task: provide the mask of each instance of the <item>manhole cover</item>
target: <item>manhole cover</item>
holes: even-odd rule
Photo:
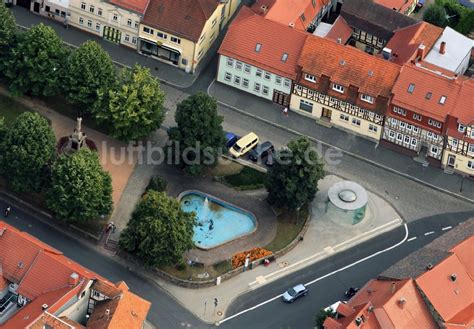
[[[223,314],[222,311],[217,311],[217,315],[220,316],[224,315]]]

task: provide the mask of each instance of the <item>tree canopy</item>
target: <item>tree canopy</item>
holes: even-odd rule
[[[3,3],[0,7],[0,71],[2,75],[7,65],[10,54],[10,50],[15,42],[17,29],[15,19],[12,14],[10,10],[9,11]]]
[[[284,208],[292,210],[297,209],[306,203],[311,202],[315,197],[319,180],[324,177],[324,166],[319,157],[315,149],[312,148],[309,139],[305,137],[302,137],[288,142],[288,147],[281,150],[276,154],[273,167],[269,170],[265,184],[268,192],[268,200],[270,204],[276,205],[280,208]]]
[[[116,69],[108,53],[100,45],[93,41],[88,41],[72,52],[68,59],[67,64],[66,87],[68,100],[73,103],[79,106],[82,111],[89,111],[93,104],[97,101],[99,89],[103,88],[106,90],[112,86],[116,78]]]
[[[108,172],[104,171],[100,164],[98,156],[96,152],[84,148],[70,155],[61,155],[52,167],[51,178],[51,186],[47,193],[47,206],[60,218],[72,222],[86,222],[92,220],[97,219],[102,215],[108,215],[112,209],[112,191],[111,178]]]
[[[425,11],[423,15],[423,20],[434,25],[438,26],[443,27],[447,26],[448,22],[446,18],[446,13],[444,7],[441,6],[433,3],[433,4],[429,5],[427,9]]]
[[[181,260],[183,253],[193,247],[192,237],[194,224],[195,224],[194,213],[187,213],[181,210],[180,204],[176,199],[168,197],[164,192],[157,192],[150,189],[137,206],[126,228],[121,235],[119,243],[121,248],[140,258],[147,266],[154,267],[158,267],[175,264]]]
[[[215,99],[204,93],[198,93],[187,98],[178,104],[175,119],[178,125],[169,131],[169,136],[171,140],[178,143],[181,156],[181,161],[183,166],[188,173],[195,174],[200,174],[204,165],[214,165],[217,160],[217,156],[225,143],[225,139],[222,125],[223,117],[218,115],[217,110],[217,103]],[[184,152],[187,148],[190,152]]]
[[[19,192],[30,191],[40,191],[47,178],[45,170],[55,159],[56,151],[55,147],[56,141],[54,134],[48,122],[45,118],[34,112],[26,112],[19,115],[5,131],[3,141],[0,146],[0,170],[2,174],[14,190]]]
[[[57,95],[62,89],[65,73],[65,64],[69,50],[65,47],[60,39],[52,28],[41,23],[34,26],[26,32],[19,34],[17,46],[11,49],[11,55],[6,70],[6,75],[10,83],[10,90],[15,94],[30,94],[34,96],[50,96]]]
[[[148,135],[155,130],[159,128],[164,119],[164,112],[163,105],[165,97],[164,93],[160,88],[159,81],[151,75],[149,69],[136,65],[132,70],[128,69],[122,70],[115,85],[110,88],[102,88],[99,92],[99,100],[97,104],[94,108],[94,114],[99,123],[104,124],[108,127],[111,135],[116,138],[126,141],[140,139]]]

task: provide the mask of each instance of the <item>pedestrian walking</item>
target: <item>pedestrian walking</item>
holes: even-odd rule
[[[284,116],[288,117],[288,107],[286,107],[282,110],[284,111],[282,112]]]

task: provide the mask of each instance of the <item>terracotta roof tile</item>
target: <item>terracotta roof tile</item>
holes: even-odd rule
[[[293,79],[296,77],[296,62],[305,40],[308,34],[289,27],[266,19],[254,13],[246,7],[242,7],[236,20],[231,24],[219,50],[220,54],[240,60],[276,74],[278,74]],[[284,53],[288,53],[288,58],[285,63],[281,60]],[[257,43],[261,44],[261,50],[258,52],[255,51]]]
[[[406,10],[413,4],[414,0],[409,1],[405,0],[374,0],[374,2],[390,9],[395,10],[401,13],[405,13]]]
[[[92,284],[91,289],[92,289],[99,292],[100,293],[109,298],[114,298],[118,296],[122,293],[121,289],[110,283],[101,280],[97,280]]]
[[[334,23],[333,26],[329,32],[325,37],[325,38],[330,39],[337,42],[339,38],[340,39],[342,44],[346,44],[352,35],[353,29],[348,25],[346,21],[342,16],[338,16],[338,17]]]
[[[452,115],[457,118],[463,123],[467,125],[474,123],[474,78],[472,78],[461,82],[461,86],[460,89]]]
[[[149,0],[109,0],[109,2],[119,7],[135,12],[143,15],[149,3]]]
[[[142,23],[186,39],[194,42],[198,41],[203,30],[205,24],[212,15],[219,4],[217,0],[151,0],[143,18]]]
[[[337,308],[336,311],[338,313],[346,317],[354,313],[355,312],[354,308],[344,303],[340,303]]]
[[[354,47],[339,44],[331,40],[325,39],[315,36],[307,38],[300,57],[297,64],[302,67],[302,71],[317,76],[325,76],[329,77],[331,81],[342,85],[346,87],[353,86],[357,86],[360,92],[366,93],[375,97],[379,96],[390,97],[392,88],[399,74],[400,66],[390,62],[368,54]]]
[[[340,329],[342,328],[342,324],[339,323],[336,319],[329,317],[327,317],[324,322],[323,325],[324,329]]]

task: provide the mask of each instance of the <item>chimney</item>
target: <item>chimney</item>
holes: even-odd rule
[[[382,54],[384,59],[389,60],[390,60],[392,53],[392,49],[385,47],[384,49],[383,47]]]
[[[109,321],[110,311],[110,309],[106,309],[105,311],[105,315],[107,319],[107,321]]]
[[[392,282],[391,287],[391,293],[393,294],[394,293],[396,289],[396,285],[395,282]]]
[[[402,297],[398,300],[400,306],[403,308],[404,304],[407,302],[406,298]]]
[[[422,44],[420,44],[417,51],[417,56],[415,57],[417,57],[419,61],[423,61],[425,56],[425,51],[426,47]]]
[[[457,279],[457,275],[453,273],[450,277],[451,281],[455,282]]]
[[[445,54],[446,48],[446,42],[444,41],[442,41],[440,45],[440,48],[439,53],[441,54]]]
[[[44,312],[47,308],[48,310],[49,305],[48,307],[48,304],[44,304],[42,305],[42,309]]]
[[[79,275],[75,272],[71,274],[68,281],[71,286],[76,286],[79,282]]]
[[[268,7],[266,5],[262,5],[260,8],[263,15],[264,16],[266,15]]]
[[[342,38],[337,38],[337,42],[338,44],[342,44]]]
[[[290,22],[289,25],[289,27],[294,28],[295,27],[295,23],[294,22]]]

